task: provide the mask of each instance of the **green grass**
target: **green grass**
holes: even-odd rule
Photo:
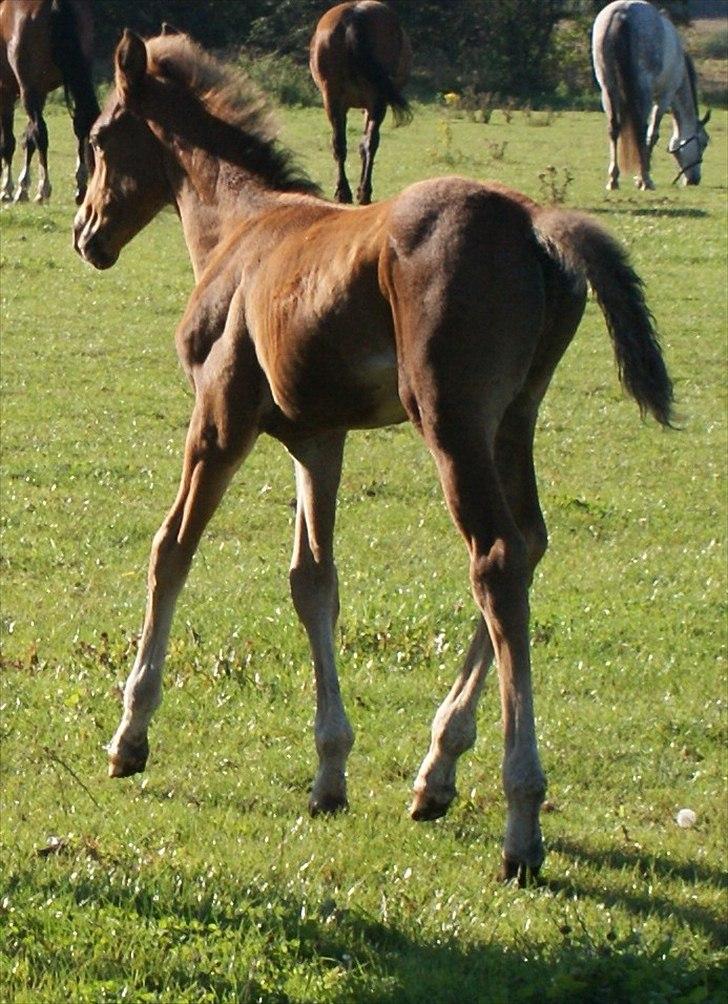
[[[493,679],[482,700],[478,743],[459,768],[460,795],[447,819],[417,826],[405,815],[410,785],[427,745],[430,721],[466,648],[474,619],[464,549],[444,510],[430,458],[408,426],[350,436],[340,498],[337,545],[342,592],[340,679],[358,738],[350,763],[350,812],[330,820],[309,820],[304,809],[313,767],[313,689],[306,645],[288,598],[287,573],[292,527],[290,463],[276,442],[260,441],[205,537],[178,609],[147,774],[121,783],[106,780],[103,747],[113,732],[143,610],[148,544],[175,494],[190,397],[170,337],[193,283],[177,219],[167,212],[136,239],[110,273],[91,272],[70,250],[72,151],[70,124],[60,108],[50,115],[53,199],[49,206],[12,206],[2,210],[2,773],[1,998],[8,1001],[613,1002],[725,1001],[726,691],[725,663],[726,289],[725,285],[726,113],[714,113],[701,187],[673,189],[674,161],[661,150],[655,157],[656,192],[604,193],[607,148],[603,116],[571,112],[538,129],[521,113],[482,125],[432,107],[419,107],[411,127],[385,130],[373,181],[380,199],[422,176],[455,172],[500,179],[537,197],[546,166],[573,173],[566,204],[591,210],[626,243],[644,280],[676,383],[684,429],[669,434],[643,421],[619,389],[603,321],[593,302],[542,409],[536,453],[551,545],[533,587],[533,649],[539,737],[553,811],[543,815],[548,854],[541,888],[522,890],[496,883],[503,821],[499,708]],[[328,192],[334,179],[328,131],[319,108],[283,113],[283,135]],[[673,816],[684,805],[698,813],[695,828],[680,830]],[[358,122],[350,116],[351,176],[355,175]],[[488,153],[507,141],[502,160]]]

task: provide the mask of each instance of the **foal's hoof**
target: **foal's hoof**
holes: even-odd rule
[[[125,746],[117,751],[109,753],[109,764],[108,771],[109,777],[118,778],[130,776],[144,771],[149,753],[149,747],[148,740],[133,746]]]
[[[410,816],[413,821],[431,821],[440,818],[446,814],[450,806],[452,799],[440,800],[422,793],[416,792],[409,811]]]
[[[29,201],[29,196],[27,190],[23,189],[18,189],[15,193],[13,200],[16,203],[24,203]]]
[[[312,796],[309,800],[309,813],[312,818],[321,815],[332,815],[337,813],[346,811],[348,808],[348,802],[345,796],[325,795],[318,797]]]
[[[518,886],[522,888],[526,887],[531,884],[538,885],[538,878],[541,866],[540,864],[534,865],[529,865],[523,862],[510,859],[504,856],[502,862],[500,877],[501,881],[508,882],[517,880]]]

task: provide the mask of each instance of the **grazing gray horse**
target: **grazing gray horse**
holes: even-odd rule
[[[684,51],[677,31],[668,18],[645,0],[616,0],[603,9],[595,19],[592,36],[592,54],[595,73],[602,92],[602,103],[609,120],[610,152],[608,190],[617,189],[620,169],[637,171],[635,182],[639,189],[655,188],[649,172],[651,151],[657,142],[660,122],[666,111],[671,110],[673,118],[673,132],[667,148],[677,159],[680,169],[675,181],[681,178],[685,185],[700,183],[702,156],[709,139],[705,127],[711,111],[700,120],[698,110],[696,76],[692,60]]]

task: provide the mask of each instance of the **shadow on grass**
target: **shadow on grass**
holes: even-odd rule
[[[676,207],[652,206],[636,207],[615,203],[607,206],[602,205],[589,207],[585,211],[596,214],[612,215],[619,214],[628,215],[636,217],[699,218],[709,217],[710,213],[706,210],[690,207]]]
[[[167,1002],[182,1000],[260,1001],[282,1004],[300,999],[375,1004],[574,1004],[586,1001],[605,1004],[636,1004],[644,1000],[699,1003],[720,999],[723,975],[717,962],[709,966],[672,951],[670,938],[647,949],[634,931],[622,939],[607,931],[558,929],[555,940],[539,940],[512,929],[499,941],[496,926],[509,926],[506,911],[481,942],[464,947],[456,938],[419,937],[417,915],[383,920],[371,914],[323,903],[312,913],[312,905],[268,887],[241,883],[227,908],[220,905],[214,892],[200,896],[160,880],[135,889],[98,873],[69,887],[60,876],[48,877],[42,894],[53,894],[57,917],[65,913],[64,927],[75,932],[90,903],[94,905],[91,929],[69,940],[58,938],[53,950],[59,972],[73,973],[92,994],[103,987],[106,1001],[125,986],[130,1000]],[[112,926],[117,945],[121,916],[135,943],[131,970],[124,948],[108,954],[103,948],[106,926]],[[29,917],[26,930],[17,933],[29,961],[47,948],[33,943],[44,930]],[[301,999],[292,987],[303,978],[308,992]],[[93,951],[83,952],[84,940],[91,939]]]
[[[701,931],[714,948],[724,948],[728,943],[728,929],[725,920],[704,907],[680,905],[654,891],[648,891],[648,886],[655,880],[677,879],[689,883],[701,882],[711,885],[721,896],[721,902],[725,905],[728,886],[725,875],[704,865],[679,863],[666,858],[657,857],[634,850],[622,849],[594,850],[560,838],[550,842],[551,848],[569,858],[596,866],[638,872],[645,884],[644,892],[637,891],[612,890],[599,883],[585,883],[582,876],[575,880],[546,877],[544,885],[552,891],[573,895],[592,897],[610,906],[625,908],[643,921],[652,913],[666,919],[674,918],[696,931]]]

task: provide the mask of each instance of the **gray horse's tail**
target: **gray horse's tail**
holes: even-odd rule
[[[375,56],[368,37],[366,19],[355,6],[350,12],[345,31],[346,46],[356,71],[375,89],[385,103],[391,107],[396,125],[406,124],[412,120],[412,112],[408,101],[397,87],[388,71]],[[399,27],[400,37],[403,30]]]
[[[631,27],[628,18],[622,17],[612,22],[613,35],[610,31],[613,48],[615,83],[619,125],[619,135],[617,143],[617,153],[619,166],[622,171],[641,170],[640,150],[646,142],[647,112],[637,86]]]
[[[620,379],[624,387],[637,402],[642,412],[649,411],[660,424],[670,426],[673,422],[673,386],[664,361],[653,317],[646,303],[642,281],[630,264],[625,250],[599,225],[584,215],[570,211],[543,209],[535,213],[534,226],[538,237],[548,254],[570,270],[580,272],[588,279],[604,316],[615,354]]]

